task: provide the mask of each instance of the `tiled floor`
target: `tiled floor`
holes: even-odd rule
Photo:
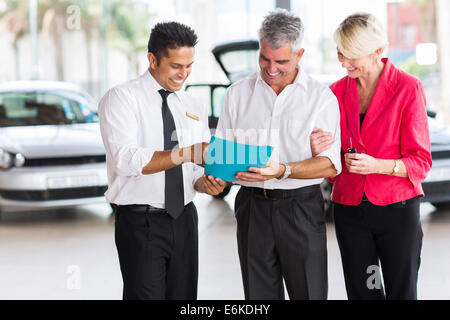
[[[114,241],[114,222],[107,204],[98,204],[74,209],[44,212],[3,213],[0,222],[0,299],[120,299],[122,284]],[[234,187],[224,202],[205,195],[198,195],[195,201],[199,212],[200,248],[199,299],[243,299],[243,294],[235,234],[236,229],[233,208],[234,197],[238,188]],[[450,299],[450,254],[448,250],[450,246],[450,211],[434,212],[434,208],[425,202],[422,206],[422,218],[424,237],[421,267],[418,286],[420,299]],[[335,236],[333,224],[329,224],[327,233],[328,237],[328,257],[329,299],[346,299],[340,258]]]

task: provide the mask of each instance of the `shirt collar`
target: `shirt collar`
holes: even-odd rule
[[[300,64],[297,65],[299,71],[298,72],[296,76],[296,77],[292,83],[293,84],[299,85],[303,87],[306,91],[307,89],[307,75],[304,70],[303,67],[302,68]],[[257,79],[258,83],[260,81],[265,82],[261,75],[261,71],[260,70],[257,74]]]
[[[307,77],[308,77],[303,67],[302,68],[300,64],[298,66],[299,70],[295,79],[293,83],[297,84],[301,86],[306,90],[307,90]]]
[[[160,89],[164,89],[165,90],[156,80],[152,75],[149,70],[148,68],[141,77],[145,83],[146,85],[150,87],[152,91],[158,92]],[[179,92],[180,91],[177,91],[173,92],[178,99],[180,99]]]

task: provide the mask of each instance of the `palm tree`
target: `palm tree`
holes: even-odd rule
[[[108,39],[112,45],[121,49],[126,53],[130,67],[129,69],[130,77],[132,77],[139,73],[138,53],[146,48],[148,40],[149,32],[148,28],[151,17],[150,13],[146,9],[146,7],[140,7],[139,3],[134,4],[129,1],[121,0],[116,0],[110,3],[108,12],[109,12],[111,22],[108,29]]]
[[[19,50],[18,43],[20,39],[24,36],[29,29],[28,8],[28,0],[5,0],[6,5],[6,9],[4,12],[0,12],[0,26],[6,29],[13,34],[13,40],[12,45],[14,52],[14,61],[15,79],[19,79],[20,77]]]
[[[101,12],[102,14],[100,1],[90,0],[73,0],[69,2],[71,2],[76,5],[77,5],[80,11],[80,26],[85,36],[86,57],[88,77],[87,81],[88,85],[88,91],[92,93],[94,89],[92,85],[93,83],[93,68],[92,45],[95,38],[99,39],[100,30]]]
[[[65,23],[67,16],[66,11],[70,2],[63,0],[41,0],[39,3],[39,9],[42,14],[42,32],[43,38],[51,38],[52,40],[55,51],[55,61],[57,73],[57,79],[61,81],[64,80],[64,72],[63,49],[62,37],[65,29]]]
[[[93,61],[91,52],[92,42],[99,34],[102,19],[108,19],[107,38],[111,45],[122,49],[128,57],[130,68],[130,73],[138,73],[138,64],[137,53],[145,48],[148,40],[148,32],[147,28],[150,16],[146,9],[142,10],[141,3],[123,0],[106,0],[106,16],[102,16],[100,1],[88,0],[39,0],[38,13],[39,29],[44,39],[51,39],[55,51],[55,62],[58,80],[64,80],[64,64],[63,43],[62,38],[65,31],[71,31],[66,24],[68,16],[67,8],[75,4],[80,11],[80,29],[85,33],[88,77],[88,83],[92,84]],[[19,51],[18,42],[29,31],[29,9],[28,0],[5,0],[6,10],[0,13],[0,25],[4,27],[14,35],[13,44],[15,59],[15,78],[20,79]],[[90,92],[93,88],[88,88]]]

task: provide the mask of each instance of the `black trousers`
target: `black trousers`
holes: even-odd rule
[[[235,202],[235,211],[237,222],[237,240],[245,297],[247,299],[270,299],[275,300],[284,298],[283,278],[285,283],[290,299],[327,299],[327,258],[325,213],[323,209],[323,200],[319,185],[291,190],[270,190],[242,187],[238,193]]]
[[[376,206],[365,200],[359,206],[350,206],[333,203],[334,216],[336,233],[341,255],[348,298],[352,300],[378,300],[382,299],[403,300],[417,300],[417,283],[423,235],[420,220],[420,198],[416,197],[405,201],[384,206]],[[383,289],[381,278],[385,284]]]
[[[192,300],[197,298],[198,262],[198,218],[195,205],[191,202],[185,206],[184,211],[176,220],[169,216],[165,210],[142,205],[118,206],[115,211],[116,216],[115,225],[115,239],[124,286],[123,291],[123,300],[169,299],[173,300],[184,299]]]

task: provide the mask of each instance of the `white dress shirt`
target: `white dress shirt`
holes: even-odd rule
[[[299,71],[293,83],[286,86],[278,96],[264,80],[259,71],[237,82],[228,88],[224,101],[217,129],[216,136],[242,143],[262,145],[270,145],[274,147],[271,159],[280,163],[288,163],[302,161],[312,157],[310,142],[310,135],[313,129],[320,128],[333,134],[334,144],[327,150],[318,155],[328,157],[339,174],[341,170],[340,145],[340,116],[338,102],[335,96],[329,88],[307,75],[299,65]],[[321,183],[324,179],[293,179],[289,178],[284,180],[272,179],[262,182],[253,182],[235,181],[241,185],[271,189],[292,189]]]
[[[105,195],[108,202],[120,205],[137,204],[147,204],[160,208],[165,208],[165,171],[143,176],[142,170],[152,158],[154,151],[164,151],[164,140],[162,114],[162,98],[158,90],[163,89],[148,70],[138,78],[117,86],[109,90],[100,101],[98,110],[102,137],[106,152],[108,179],[108,189]],[[178,140],[180,147],[186,147],[196,143],[209,142],[210,136],[208,125],[208,111],[195,99],[183,91],[178,91],[168,96],[168,104],[174,119]],[[182,164],[185,205],[194,199],[195,194],[194,184],[204,172],[202,168],[192,163]],[[194,119],[188,115],[198,116],[199,120]]]

